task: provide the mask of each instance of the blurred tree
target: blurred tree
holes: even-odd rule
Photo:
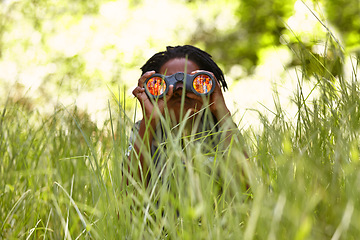
[[[271,46],[278,46],[285,43],[290,49],[293,54],[293,60],[287,67],[301,66],[305,74],[313,74],[337,76],[341,73],[343,61],[343,53],[338,44],[339,39],[335,39],[333,33],[326,33],[328,26],[321,26],[323,23],[328,24],[328,19],[339,31],[340,35],[336,35],[336,38],[345,38],[346,47],[352,49],[359,54],[360,25],[360,0],[322,0],[315,0],[311,2],[292,0],[287,1],[277,0],[241,0],[236,8],[235,15],[238,20],[231,30],[225,32],[220,30],[215,26],[212,28],[202,28],[204,22],[198,22],[199,27],[192,37],[192,43],[197,44],[201,43],[216,59],[220,59],[225,71],[228,71],[233,65],[238,64],[242,65],[246,70],[248,74],[251,74],[259,62],[261,49]],[[297,33],[292,31],[287,24],[290,17],[294,16],[296,3],[306,8],[307,14],[314,18],[317,13],[321,16],[317,20],[320,28],[315,28],[315,31],[321,29],[321,31],[314,34],[309,32]],[[319,45],[325,45],[325,50],[320,53],[314,49]],[[322,12],[325,7],[326,16],[324,17]],[[310,7],[316,7],[320,14]],[[331,69],[324,69],[325,64],[327,67],[332,66]],[[283,36],[288,37],[284,42]],[[298,24],[308,24],[300,22]]]
[[[333,24],[342,35],[344,37],[344,41],[348,49],[354,49],[359,57],[360,55],[360,0],[325,0],[323,1],[326,11],[328,20]]]
[[[260,49],[270,46],[280,44],[279,39],[286,27],[284,23],[293,13],[294,4],[295,0],[284,1],[282,0],[241,0],[236,10],[235,14],[239,21],[230,31],[223,33],[219,32],[216,28],[204,31],[200,28],[193,37],[194,43],[204,41],[207,50],[212,53],[216,59],[221,59],[225,68],[237,64],[243,65],[250,74],[258,62],[259,57],[258,53]]]
[[[314,52],[314,43],[310,43],[294,42],[289,43],[289,47],[291,48],[293,55],[293,59],[287,67],[301,66],[305,79],[309,79],[313,75],[315,74],[324,78],[328,80],[334,81],[334,78],[343,74],[342,64],[344,55],[342,50],[329,35],[326,49],[321,53]]]
[[[341,51],[333,47],[333,40],[331,34],[326,35],[324,28],[320,37],[318,33],[294,33],[287,24],[296,11],[296,4],[304,5],[308,3],[318,4],[324,7],[326,14],[321,20],[329,20],[339,31],[347,46],[356,49],[359,45],[360,33],[359,0],[310,0],[302,2],[301,0],[232,0],[176,1],[154,0],[150,1],[138,0],[120,0],[116,1],[102,0],[64,0],[60,1],[46,0],[0,0],[0,69],[0,88],[7,82],[11,85],[16,82],[39,89],[47,101],[57,94],[54,90],[59,90],[73,96],[82,91],[94,91],[102,84],[117,88],[117,84],[132,86],[139,76],[135,70],[153,53],[164,49],[164,45],[185,44],[195,44],[209,51],[227,73],[234,65],[241,65],[250,75],[259,62],[263,48],[286,44],[293,53],[293,60],[289,66],[302,66],[306,73],[311,74],[315,72],[320,75],[327,73],[335,77],[341,71],[342,57]],[[320,43],[326,46],[324,51],[320,53],[313,48]],[[162,12],[154,17],[153,8],[161,8]],[[324,69],[323,65],[332,66],[332,69]],[[30,85],[31,81],[38,83],[36,87]],[[303,39],[296,35],[307,35]],[[284,35],[289,38],[284,42]],[[311,6],[307,12],[311,14]]]

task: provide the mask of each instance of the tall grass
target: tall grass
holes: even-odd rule
[[[354,60],[354,69],[351,79],[344,79],[342,74],[335,76],[331,73],[331,62],[318,62],[323,71],[322,75],[314,73],[308,76],[305,71],[299,76],[298,88],[294,93],[294,102],[299,110],[295,119],[286,119],[286,112],[275,97],[276,108],[275,117],[271,121],[261,113],[262,127],[261,133],[250,130],[243,132],[244,138],[235,135],[226,153],[215,149],[211,157],[200,153],[203,145],[193,137],[183,139],[180,134],[169,135],[165,153],[168,157],[160,166],[150,165],[152,180],[149,188],[135,179],[127,170],[127,166],[138,161],[135,155],[128,159],[129,132],[133,124],[132,118],[125,111],[124,101],[112,101],[109,105],[109,118],[101,130],[92,122],[87,114],[74,108],[57,107],[51,116],[42,115],[29,105],[21,101],[8,100],[1,110],[0,127],[0,239],[76,239],[80,238],[101,239],[357,239],[360,233],[360,176],[359,163],[360,97],[357,69],[358,59]],[[312,102],[302,90],[303,81],[313,81],[314,90],[320,94]],[[245,144],[250,158],[245,158],[243,154]],[[302,54],[311,54],[304,48]],[[149,156],[148,162],[153,163]]]

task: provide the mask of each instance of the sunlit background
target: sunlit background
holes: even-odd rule
[[[258,122],[258,111],[271,117],[274,111],[276,101],[280,101],[282,108],[286,108],[287,118],[292,119],[296,116],[296,109],[292,101],[294,92],[302,83],[303,90],[309,101],[317,94],[312,90],[313,82],[302,82],[303,66],[299,66],[297,59],[305,56],[298,56],[296,50],[299,46],[308,49],[313,55],[332,60],[331,51],[328,47],[331,33],[342,45],[347,45],[351,51],[346,53],[346,58],[342,59],[341,65],[345,70],[352,68],[351,55],[359,52],[358,44],[360,23],[357,13],[351,12],[352,4],[358,5],[357,1],[350,1],[344,8],[354,21],[345,23],[337,20],[336,10],[338,6],[334,3],[328,4],[324,1],[249,1],[214,0],[202,1],[169,0],[69,1],[29,1],[1,0],[0,65],[1,106],[8,99],[26,101],[30,108],[45,114],[54,112],[55,106],[71,107],[75,105],[90,114],[92,119],[101,127],[105,119],[109,118],[108,102],[113,100],[114,96],[121,99],[129,115],[133,117],[136,101],[131,93],[141,73],[139,69],[146,60],[158,51],[163,51],[167,45],[193,44],[209,52],[224,71],[230,89],[225,94],[228,106],[234,115],[234,119],[243,128],[256,127]],[[350,31],[340,27],[344,23],[353,25]],[[136,118],[142,117],[138,112]]]

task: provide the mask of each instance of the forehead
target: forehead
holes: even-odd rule
[[[164,64],[160,69],[160,73],[163,74],[170,75],[174,74],[178,72],[184,72],[185,70],[185,65],[188,74],[196,70],[199,70],[199,66],[194,62],[190,60],[188,60],[184,58],[173,58],[175,59],[171,59]]]

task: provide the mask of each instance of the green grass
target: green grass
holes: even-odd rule
[[[129,163],[126,155],[130,129],[133,123],[131,115],[124,111],[125,106],[116,100],[109,107],[109,118],[100,130],[87,114],[76,109],[58,106],[50,116],[41,115],[27,102],[9,99],[1,109],[0,130],[0,239],[75,239],[79,238],[102,239],[357,239],[360,233],[360,172],[359,168],[360,96],[356,65],[351,79],[344,79],[343,75],[335,76],[331,73],[331,63],[318,61],[322,74],[309,74],[304,70],[293,99],[298,109],[295,119],[286,119],[286,112],[275,97],[276,111],[271,121],[261,113],[262,129],[259,133],[248,129],[243,134],[250,158],[246,160],[242,153],[244,145],[243,139],[235,136],[228,152],[215,151],[213,162],[198,152],[202,145],[189,137],[186,150],[179,148],[180,136],[171,136],[166,152],[168,159],[158,168],[150,166],[153,178],[149,188],[134,179],[124,170]],[[303,81],[311,81],[319,96],[312,102],[302,90]],[[134,156],[130,162],[138,162]]]

